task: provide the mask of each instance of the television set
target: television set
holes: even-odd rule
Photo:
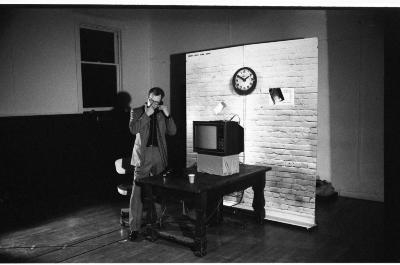
[[[244,151],[244,130],[242,126],[237,122],[233,121],[193,121],[193,151],[199,154],[204,154],[220,156],[227,156],[231,155],[238,154]]]

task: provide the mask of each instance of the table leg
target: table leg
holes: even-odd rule
[[[196,201],[196,219],[195,232],[194,245],[193,250],[195,255],[201,257],[205,255],[206,255],[207,242],[206,235],[206,217],[207,197],[206,193],[201,193],[203,194],[198,195],[198,199]]]
[[[257,222],[261,224],[262,224],[265,217],[265,199],[264,195],[265,181],[265,173],[263,172],[258,178],[256,182],[252,187],[254,194],[252,206],[256,214]]]

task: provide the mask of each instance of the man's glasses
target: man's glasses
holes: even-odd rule
[[[161,101],[156,101],[151,98],[148,98],[150,105],[154,105],[152,106],[157,107],[160,105]]]
[[[160,104],[160,101],[156,101],[151,98],[149,98],[149,101],[151,104],[156,103],[156,104]]]

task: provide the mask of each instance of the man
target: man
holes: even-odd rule
[[[161,173],[167,166],[168,159],[167,154],[167,148],[165,135],[175,135],[176,131],[176,126],[170,114],[167,106],[163,104],[164,92],[160,87],[154,87],[149,90],[147,102],[144,106],[132,109],[130,117],[129,127],[132,134],[136,135],[135,143],[133,149],[131,163],[135,167],[134,178],[130,203],[129,223],[130,227],[129,240],[133,241],[138,238],[142,219],[142,210],[143,206],[141,198],[141,188],[135,184],[135,180],[148,176],[150,173],[154,175]],[[158,210],[156,214],[160,214]]]

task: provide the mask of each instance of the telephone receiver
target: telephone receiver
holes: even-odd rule
[[[163,101],[161,101],[158,103],[158,107],[154,109],[156,110],[154,110],[155,112],[156,113],[160,112],[159,106],[160,107],[162,104],[163,106]]]
[[[158,106],[159,106],[163,105],[163,101],[161,100],[158,104]],[[159,108],[157,107],[155,110],[155,111],[159,111]],[[147,107],[150,107],[146,104],[149,102],[147,102],[145,103]]]

